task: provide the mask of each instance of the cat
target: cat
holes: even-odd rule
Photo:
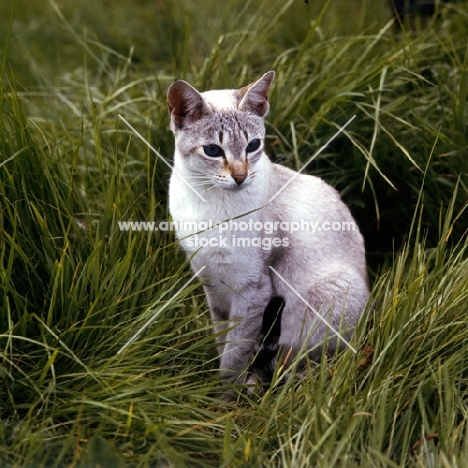
[[[348,208],[341,200],[337,191],[318,177],[300,174],[286,167],[271,162],[265,152],[265,117],[269,111],[268,92],[275,76],[275,71],[269,71],[250,85],[234,90],[212,90],[201,93],[184,80],[177,80],[168,88],[167,97],[171,128],[175,139],[174,165],[169,188],[169,208],[176,230],[176,237],[190,260],[192,269],[204,280],[204,289],[215,329],[219,355],[221,379],[229,383],[262,383],[271,377],[277,349],[284,350],[286,364],[305,350],[312,359],[319,359],[324,345],[329,353],[344,347],[365,308],[369,293],[363,238]],[[356,227],[348,230],[329,229],[340,225]]]

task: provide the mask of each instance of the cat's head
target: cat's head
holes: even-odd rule
[[[199,185],[206,184],[229,190],[237,190],[249,185],[255,176],[256,171],[255,166],[264,155],[263,150],[265,133],[264,118],[269,109],[267,94],[275,75],[274,71],[269,71],[258,80],[248,86],[235,90],[217,90],[200,93],[184,80],[177,80],[168,88],[167,99],[171,122],[171,129],[175,135],[176,147],[184,167],[193,177],[191,182],[198,181]]]

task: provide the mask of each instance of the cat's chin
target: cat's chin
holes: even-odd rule
[[[250,184],[248,183],[246,184],[244,183],[240,185],[221,185],[220,187],[224,190],[234,192],[242,191],[243,190],[250,186]]]

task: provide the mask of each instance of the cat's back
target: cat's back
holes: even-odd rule
[[[365,271],[364,256],[364,241],[357,225],[348,208],[341,199],[340,195],[334,188],[318,177],[310,175],[300,174],[286,167],[273,163],[272,168],[273,179],[275,180],[273,193],[269,196],[274,198],[268,205],[266,217],[289,222],[289,230],[286,234],[291,240],[291,247],[300,246],[301,256],[316,261],[333,257],[340,257],[345,262],[354,262],[360,265],[360,270]]]

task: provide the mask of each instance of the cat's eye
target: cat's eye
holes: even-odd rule
[[[256,151],[260,147],[261,141],[258,139],[254,139],[247,145],[246,152],[248,153]]]
[[[213,144],[209,145],[207,145],[203,146],[204,153],[208,156],[213,157],[219,157],[223,155],[223,151],[222,148],[217,145]]]

